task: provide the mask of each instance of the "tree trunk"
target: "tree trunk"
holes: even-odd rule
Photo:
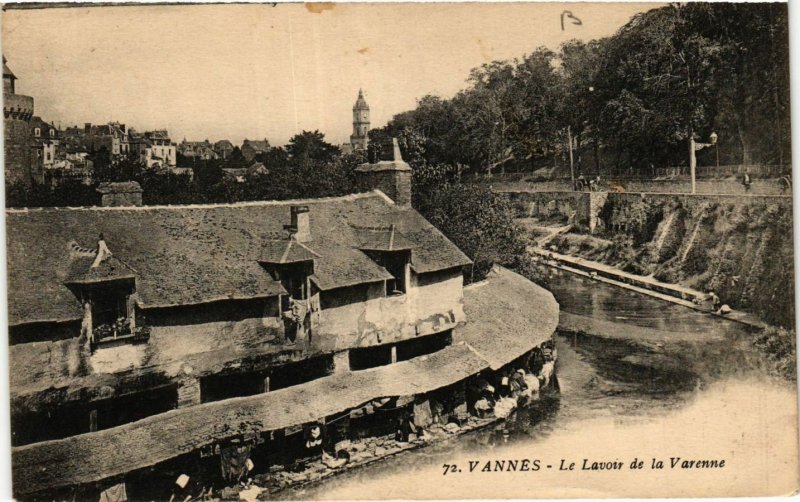
[[[599,146],[597,138],[595,136],[594,143],[594,154],[595,166],[595,170],[598,174],[600,171],[599,147]]]
[[[752,151],[750,143],[742,127],[742,119],[738,120],[736,125],[737,129],[737,135],[740,143],[741,151],[741,164],[746,165],[750,165],[752,162]],[[737,112],[737,119],[739,118],[739,114]]]

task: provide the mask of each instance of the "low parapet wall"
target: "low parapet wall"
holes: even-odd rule
[[[509,198],[519,218],[564,216],[574,225],[593,233],[603,225],[599,215],[606,204],[624,204],[641,200],[667,204],[678,203],[689,205],[701,203],[736,204],[776,204],[791,212],[792,200],[791,195],[752,195],[730,194],[695,194],[632,192],[588,192],[566,191],[513,191],[495,190],[495,192]]]
[[[691,192],[691,183],[689,179],[647,179],[635,180],[604,177],[601,183],[601,187],[618,186],[630,193],[648,192],[655,193],[676,193],[687,194]],[[569,179],[560,179],[535,181],[492,179],[492,187],[499,191],[570,191],[573,185]],[[697,179],[696,184],[696,194],[721,194],[746,195],[740,176],[727,178],[711,180],[707,179]],[[785,184],[778,177],[764,179],[753,177],[749,193],[760,195],[789,195],[791,190],[786,191]]]

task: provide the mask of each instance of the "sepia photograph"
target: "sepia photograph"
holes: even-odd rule
[[[3,426],[14,501],[162,502],[288,500],[404,500],[790,496],[800,491],[788,2],[692,3],[271,3],[141,4],[5,3],[2,10],[5,287],[6,376],[10,430]]]

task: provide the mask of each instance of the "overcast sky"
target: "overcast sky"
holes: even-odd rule
[[[129,6],[12,10],[3,12],[3,52],[17,77],[17,93],[34,96],[36,114],[61,126],[117,120],[139,129],[168,128],[174,140],[230,139],[238,144],[245,138],[265,138],[280,145],[298,131],[319,129],[334,143],[347,142],[351,129],[351,108],[361,86],[371,107],[373,128],[382,126],[396,113],[414,108],[416,99],[428,93],[449,97],[464,87],[469,70],[491,60],[519,57],[542,45],[554,49],[570,38],[592,39],[612,34],[635,14],[656,6],[652,4],[512,4],[339,4],[315,14],[302,4],[272,6],[262,5]],[[578,26],[567,21],[564,32],[561,28],[561,13],[567,9],[583,22]]]

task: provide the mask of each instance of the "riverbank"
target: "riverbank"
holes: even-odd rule
[[[274,495],[277,500],[433,499],[438,498],[536,498],[638,496],[644,492],[653,496],[697,495],[697,485],[704,486],[703,496],[788,494],[798,486],[797,474],[793,469],[797,461],[796,400],[793,385],[759,376],[758,370],[746,370],[726,362],[738,359],[739,348],[725,341],[726,334],[707,329],[706,323],[713,320],[684,308],[690,318],[698,317],[719,351],[733,353],[719,355],[719,372],[662,381],[657,387],[625,364],[616,372],[611,371],[612,359],[608,359],[609,345],[594,346],[580,339],[576,348],[569,337],[558,336],[560,399],[541,401],[541,408],[520,410],[500,427],[486,427],[444,444],[427,447],[330,478],[323,483],[286,490]],[[669,461],[670,455],[684,459],[726,458],[726,466],[723,470],[686,472],[674,469],[631,471],[626,467],[635,457],[650,462],[653,457]],[[468,472],[471,461],[483,467],[488,460],[539,460],[543,468],[535,472]],[[580,471],[583,458],[626,461],[625,470],[602,473]],[[596,317],[613,319],[619,312],[627,314],[631,308],[593,298]],[[641,311],[649,316],[651,308],[670,311],[678,307],[647,298],[637,300],[633,297]],[[637,329],[628,319],[616,322],[616,330],[638,340]],[[706,349],[686,351],[693,363],[708,357]],[[561,459],[577,462],[577,470],[570,472],[557,469]],[[458,465],[463,472],[443,475],[442,464]],[[640,352],[631,347],[625,356],[620,350],[618,357],[638,356]],[[564,301],[565,308],[576,306],[570,301]],[[696,482],[685,483],[689,473]],[[678,326],[689,321],[678,317]],[[690,347],[703,338],[695,337]]]
[[[714,194],[594,193],[566,192],[504,192],[515,209],[520,234],[532,245],[543,245],[547,250],[574,258],[589,260],[629,273],[700,292],[714,292],[721,302],[735,310],[750,313],[767,324],[793,329],[794,325],[793,237],[791,196],[739,196]],[[559,231],[566,224],[574,225],[567,232]]]
[[[652,277],[632,274],[598,262],[573,257],[534,247],[528,247],[529,252],[537,256],[540,263],[615,286],[633,291],[699,311],[707,314],[741,323],[755,329],[765,329],[768,325],[748,313],[731,310],[723,314],[712,308],[706,300],[707,294],[684,286],[662,282]]]
[[[353,470],[366,467],[379,462],[388,461],[399,455],[423,448],[443,445],[467,434],[477,432],[503,422],[507,418],[494,416],[483,418],[471,416],[462,424],[434,424],[425,430],[424,435],[407,442],[398,442],[392,434],[349,441],[345,447],[350,459],[347,464],[334,468],[327,465],[321,460],[310,463],[302,472],[294,472],[287,470],[282,466],[274,466],[270,473],[257,475],[245,486],[229,486],[219,492],[219,500],[250,500],[251,494],[262,500],[278,496],[289,490],[296,490],[319,484],[334,477],[348,473]],[[552,379],[535,397],[521,400],[517,412],[529,406],[536,406],[541,398],[557,394],[556,379]]]

